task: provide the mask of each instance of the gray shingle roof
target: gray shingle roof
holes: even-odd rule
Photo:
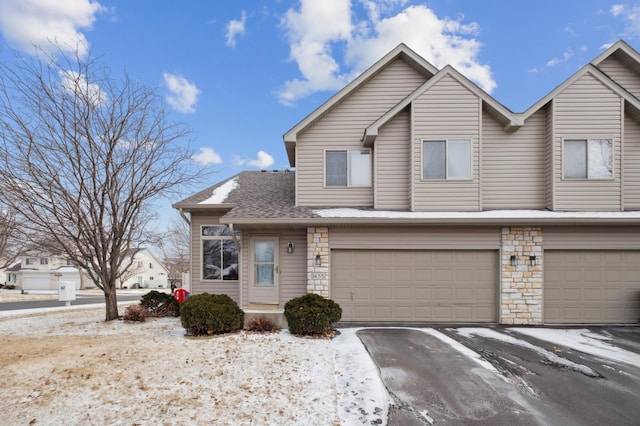
[[[187,210],[209,208],[214,209],[234,205],[223,217],[230,219],[235,218],[254,219],[317,218],[310,207],[295,207],[295,172],[273,172],[245,171],[195,194],[175,204],[174,207]],[[234,178],[237,184],[235,188],[231,190],[221,204],[208,204],[203,202],[209,199],[216,190]]]

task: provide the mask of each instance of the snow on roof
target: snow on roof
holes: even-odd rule
[[[221,204],[225,201],[228,196],[237,186],[237,176],[218,187],[214,189],[212,195],[207,199],[198,203],[199,204]]]
[[[415,212],[372,210],[348,208],[328,208],[326,209],[314,209],[313,212],[319,216],[325,218],[378,218],[401,219],[518,219],[630,219],[640,219],[640,211],[618,212],[564,212],[541,210],[500,210],[465,212]]]

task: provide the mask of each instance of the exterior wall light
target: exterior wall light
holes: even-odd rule
[[[532,255],[529,257],[530,259],[531,266],[536,266],[537,264],[537,259],[535,255]]]
[[[516,266],[517,264],[517,257],[515,255],[511,255],[510,258],[510,262],[511,266]]]
[[[287,245],[287,252],[289,253],[293,253],[294,249],[294,244],[293,242],[289,242]]]
[[[317,254],[315,258],[315,264],[316,266],[320,266],[322,265],[321,258],[320,254]]]

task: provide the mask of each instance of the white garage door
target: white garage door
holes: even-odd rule
[[[332,297],[343,309],[342,321],[406,321],[458,322],[497,322],[497,286],[498,256],[496,251],[486,250],[349,250],[341,249],[331,251],[331,277]]]
[[[621,251],[609,250],[544,250],[544,320],[545,324],[563,323],[570,324],[593,323],[637,323],[640,319],[640,251],[625,250]]]
[[[53,287],[53,284],[49,275],[35,274],[31,275],[25,274],[23,276],[22,286],[24,290],[47,290],[58,289],[55,287]]]

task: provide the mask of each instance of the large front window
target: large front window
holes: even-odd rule
[[[613,141],[610,139],[575,139],[573,140],[565,140],[563,150],[563,176],[567,179],[609,179],[613,177],[612,157],[613,149]]]
[[[202,226],[201,236],[202,240],[202,280],[238,280],[238,251],[229,230],[226,226]]]
[[[371,186],[371,152],[366,149],[362,150],[336,150],[326,151],[325,158],[325,180],[326,186]]]
[[[439,141],[423,141],[422,152],[423,157],[422,166],[422,179],[471,179],[471,140],[441,140]]]

